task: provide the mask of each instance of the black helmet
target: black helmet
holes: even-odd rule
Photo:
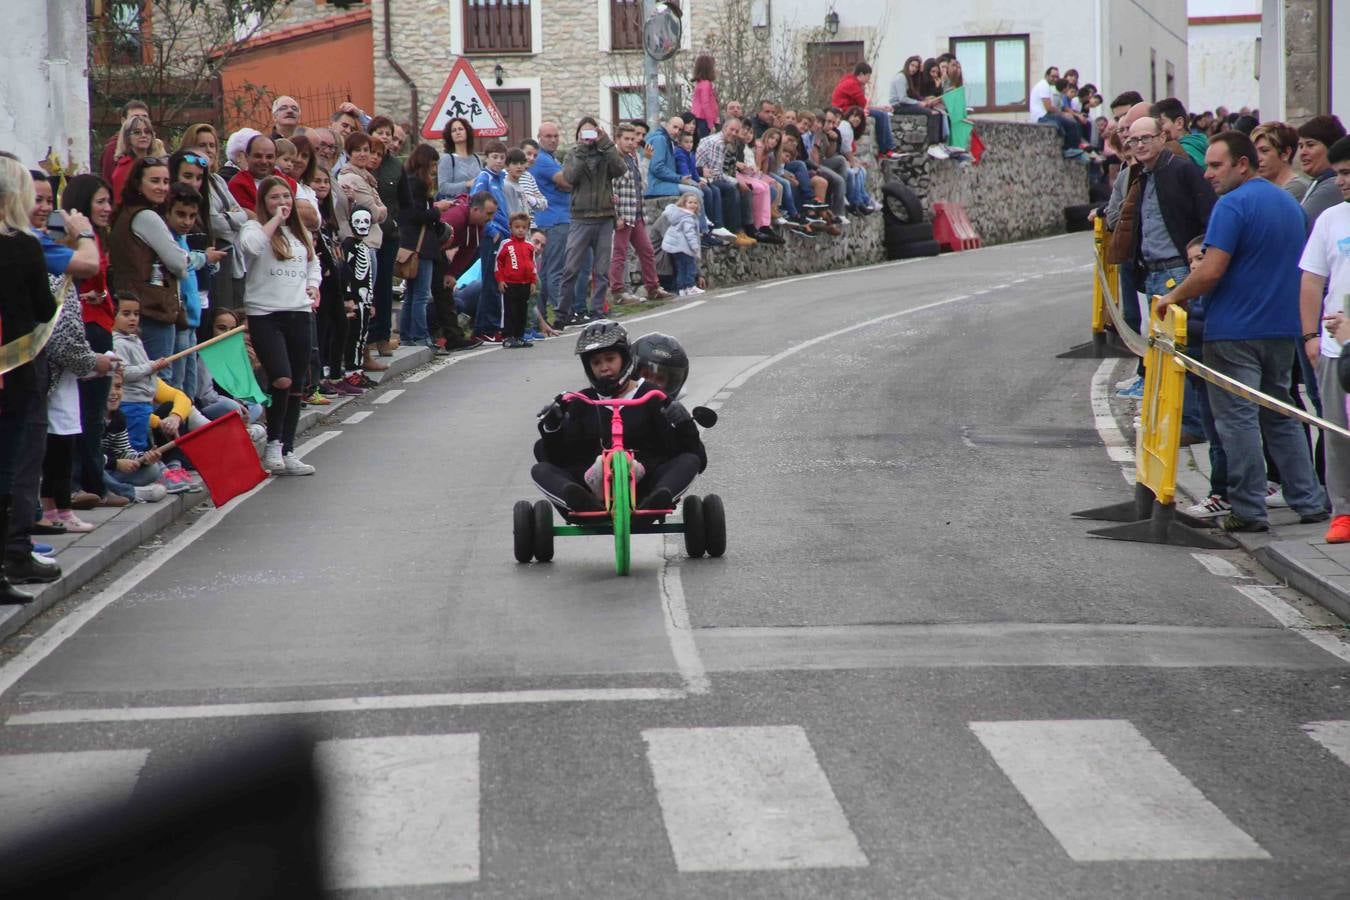
[[[581,359],[586,376],[591,385],[603,396],[613,396],[631,376],[633,371],[633,358],[625,329],[615,321],[602,319],[588,323],[578,336],[575,352]],[[623,362],[623,369],[615,379],[598,379],[590,367],[590,356],[594,353],[608,350],[619,352]]]
[[[640,337],[633,345],[634,366],[638,376],[652,381],[653,386],[660,388],[670,399],[675,399],[682,389],[688,376],[689,362],[687,354],[676,338],[656,331]]]

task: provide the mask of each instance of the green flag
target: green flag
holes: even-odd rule
[[[964,86],[951,89],[943,93],[943,100],[949,115],[951,124],[950,146],[962,149],[969,150],[973,125],[967,117],[966,94]]]
[[[265,405],[270,404],[270,397],[259,385],[254,375],[245,345],[244,334],[240,332],[225,339],[204,347],[197,351],[200,359],[206,364],[214,381],[228,394],[238,400],[249,400]]]

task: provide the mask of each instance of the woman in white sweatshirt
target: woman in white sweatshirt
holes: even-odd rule
[[[247,261],[245,308],[252,345],[267,375],[272,403],[267,413],[268,441],[263,460],[264,468],[272,474],[310,475],[316,470],[298,459],[292,451],[302,403],[302,386],[310,355],[311,319],[319,300],[320,266],[310,235],[299,220],[292,191],[285,179],[273,176],[264,179],[258,188],[258,220],[246,222],[239,239]]]

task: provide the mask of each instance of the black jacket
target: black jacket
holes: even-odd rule
[[[574,401],[564,404],[564,419],[557,431],[547,431],[542,421],[539,426],[541,438],[536,455],[540,460],[554,463],[581,477],[603,450],[611,447],[611,410]],[[679,453],[692,451],[700,457],[700,471],[706,463],[706,454],[693,421],[678,427],[671,425],[664,411],[665,403],[654,400],[644,405],[625,408],[621,414],[624,422],[624,444],[650,472]],[[643,383],[634,396],[640,398],[654,389]],[[592,387],[578,392],[592,398],[600,397]]]
[[[434,191],[429,191],[424,183],[416,178],[408,180],[410,199],[403,209],[399,229],[399,247],[404,250],[417,248],[422,229],[426,227],[426,235],[420,246],[419,259],[434,260],[440,253],[440,246],[446,230],[442,224],[439,211],[433,205]]]
[[[1187,245],[1192,239],[1205,233],[1212,209],[1217,199],[1213,190],[1203,176],[1203,171],[1186,158],[1176,156],[1167,150],[1163,150],[1153,171],[1143,170],[1139,203],[1140,207],[1134,236],[1134,264],[1137,272],[1143,268],[1142,246],[1144,193],[1150,178],[1155,180],[1158,203],[1169,235],[1176,249],[1176,256],[1185,259]],[[1138,283],[1143,283],[1142,274]]]

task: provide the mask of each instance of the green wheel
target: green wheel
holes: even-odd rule
[[[547,500],[538,500],[533,506],[533,545],[535,558],[541,562],[548,562],[552,560],[554,553],[553,508]]]
[[[703,496],[703,514],[707,554],[711,557],[717,558],[722,556],[726,549],[726,528],[724,508],[722,500],[716,493]]]
[[[514,556],[519,563],[529,563],[534,553],[534,532],[533,511],[531,503],[525,499],[515,503],[513,510],[513,520]]]
[[[612,520],[615,543],[615,558],[616,574],[621,575],[629,575],[630,565],[631,517],[632,509],[629,460],[625,453],[615,453],[610,456],[612,471]]]
[[[688,495],[681,501],[683,512],[684,536],[686,551],[689,558],[696,559],[701,558],[707,550],[704,512],[702,499],[696,495]]]

